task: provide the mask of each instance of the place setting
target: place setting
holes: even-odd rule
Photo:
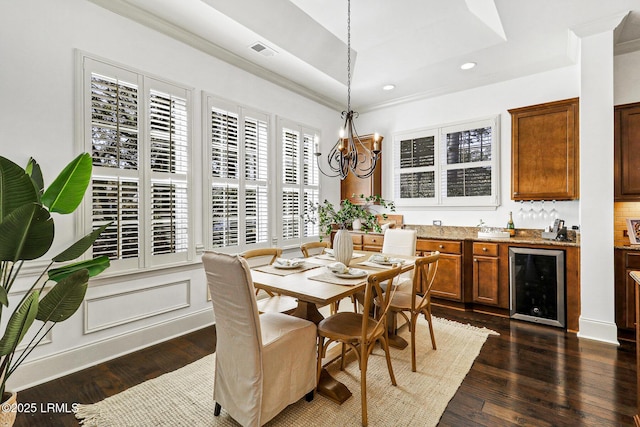
[[[370,267],[382,269],[388,269],[393,267],[397,265],[401,265],[407,262],[407,260],[402,258],[381,254],[373,254],[366,260],[358,263],[357,265],[365,266]]]
[[[314,280],[321,281],[333,284],[352,286],[360,284],[364,282],[368,275],[368,271],[358,268],[348,267],[342,263],[338,262],[332,263],[334,264],[327,265],[323,272],[317,275],[309,277],[309,279]]]
[[[277,258],[273,263],[273,264],[255,267],[252,270],[260,271],[265,273],[278,275],[281,276],[285,276],[297,273],[320,267],[321,265],[307,262],[306,260],[301,258]]]
[[[315,258],[319,259],[330,260],[335,260],[335,255],[334,257],[333,249],[329,248],[324,249],[324,253],[320,255],[316,255]],[[352,257],[352,259],[361,258],[365,257],[366,255],[365,253],[353,252]]]

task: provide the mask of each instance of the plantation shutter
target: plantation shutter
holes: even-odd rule
[[[282,238],[284,243],[291,240],[300,238],[300,185],[299,176],[301,135],[299,131],[287,128],[282,128],[282,196],[281,200],[282,206]]]
[[[303,199],[302,212],[304,217],[308,217],[311,213],[310,208],[319,202],[319,171],[314,153],[315,149],[315,135],[304,131],[303,138],[303,160],[302,164],[303,178]],[[318,222],[303,222],[303,237],[307,237],[318,236],[319,232]]]
[[[247,244],[268,243],[268,194],[267,190],[268,170],[268,117],[257,114],[252,114],[244,117],[245,185],[245,236]],[[255,118],[250,115],[255,115]]]

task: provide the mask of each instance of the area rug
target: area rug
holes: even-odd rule
[[[488,336],[498,334],[493,331],[438,318],[433,318],[437,350],[432,350],[426,321],[421,317],[417,329],[417,372],[411,372],[411,356],[409,347],[403,350],[392,349],[392,363],[398,386],[394,387],[390,382],[383,351],[377,347],[370,358],[367,374],[368,417],[370,426],[435,426],[474,362]],[[214,417],[214,403],[212,399],[215,354],[203,358],[182,368],[145,382],[95,404],[79,405],[76,415],[81,425],[106,427],[115,426],[148,427],[165,426],[239,426],[223,409],[219,417]],[[329,372],[352,391],[353,396],[341,405],[317,395],[312,402],[300,401],[291,405],[269,422],[266,426],[361,426],[360,375],[357,362],[353,359],[343,372],[339,370],[339,360],[327,366]],[[408,340],[410,334],[404,326],[399,334]]]

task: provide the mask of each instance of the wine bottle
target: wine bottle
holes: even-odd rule
[[[507,224],[507,228],[511,236],[514,236],[515,234],[515,224],[514,224],[512,216],[512,212],[509,212],[509,219]]]

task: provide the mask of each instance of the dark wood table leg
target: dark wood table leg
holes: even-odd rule
[[[397,313],[390,312],[387,317],[388,327],[388,334],[389,346],[402,350],[408,346],[408,342],[403,338],[397,335]]]
[[[346,386],[332,377],[326,369],[322,367],[317,387],[317,393],[339,404],[341,404],[353,395]],[[317,325],[324,318],[318,310],[316,304],[302,301],[298,300],[298,306],[291,315],[308,320]]]

